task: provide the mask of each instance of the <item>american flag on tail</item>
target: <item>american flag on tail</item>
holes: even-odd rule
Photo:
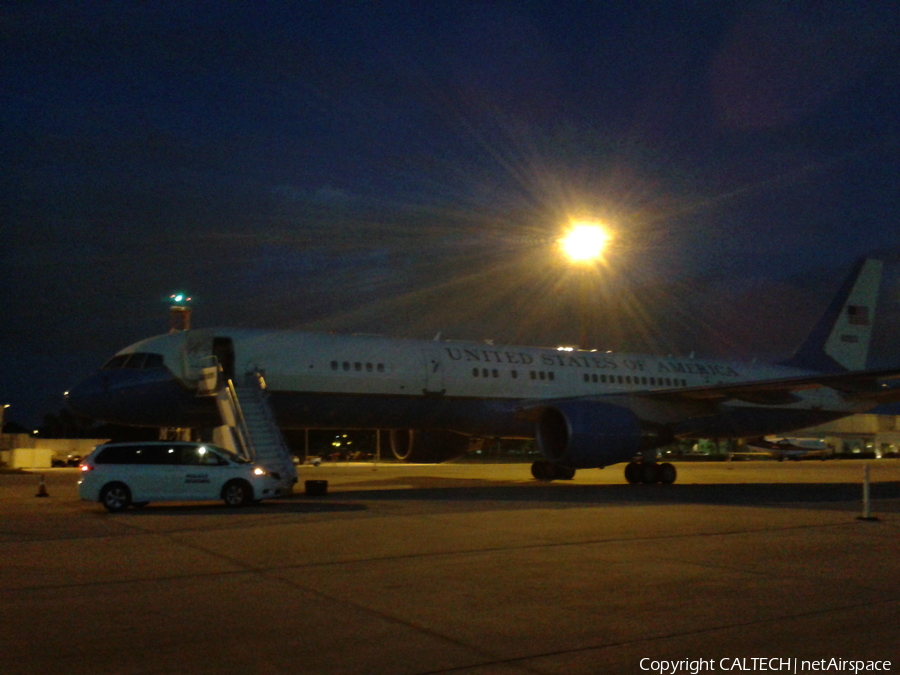
[[[866,326],[870,325],[870,317],[869,308],[865,306],[860,306],[848,305],[847,312],[848,323],[851,325],[855,325]]]

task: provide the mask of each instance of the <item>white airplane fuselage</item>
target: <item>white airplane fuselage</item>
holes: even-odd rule
[[[651,423],[673,425],[687,421],[673,435],[693,437],[773,433],[850,414],[861,408],[832,389],[818,388],[799,392],[791,403],[772,406],[737,400],[717,401],[687,396],[694,389],[810,376],[815,373],[786,367],[702,359],[588,351],[572,351],[468,342],[444,342],[277,331],[237,330],[212,330],[218,340],[230,342],[235,376],[255,371],[263,373],[278,421],[287,428],[431,428],[478,436],[533,437],[535,424],[525,412],[545,401],[586,398],[629,407]],[[118,355],[160,353],[168,373],[142,371],[178,384],[189,396],[198,378],[184,349],[193,331],[157,336],[125,348]],[[124,376],[119,395],[125,397],[130,388],[140,397],[130,409],[120,406],[120,414],[104,414],[111,421],[159,426],[165,419],[151,419],[155,407],[140,378],[140,368],[101,369],[99,380],[114,378],[120,369]],[[72,390],[69,402],[81,398],[85,413],[101,413],[102,399],[89,405],[85,391]],[[653,394],[682,392],[676,400],[661,400]],[[195,350],[193,360],[205,363]]]
[[[430,442],[444,447],[433,458],[447,458],[464,453],[467,437],[533,437],[548,463],[569,468],[597,467],[630,460],[637,454],[680,438],[765,436],[808,427],[872,408],[898,392],[880,380],[898,371],[864,371],[882,269],[881,261],[861,261],[827,312],[793,359],[785,364],[764,364],[665,356],[446,341],[425,341],[372,336],[236,329],[182,331],[150,338],[125,348],[93,376],[70,391],[67,404],[77,412],[108,421],[149,426],[209,427],[222,423],[214,405],[197,391],[212,363],[224,378],[240,382],[251,372],[263,376],[274,417],[282,428],[365,429],[402,430],[412,433],[431,433]]]

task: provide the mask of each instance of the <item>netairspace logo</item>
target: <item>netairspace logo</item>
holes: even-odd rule
[[[703,672],[758,672],[769,671],[791,673],[795,675],[811,673],[830,672],[860,673],[865,672],[891,672],[892,661],[870,661],[829,658],[817,660],[802,660],[795,657],[789,658],[769,657],[735,658],[726,657],[718,660],[710,659],[654,660],[648,658],[640,659],[640,670],[666,675],[697,675]]]

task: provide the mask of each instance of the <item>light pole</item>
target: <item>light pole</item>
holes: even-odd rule
[[[589,274],[602,258],[603,253],[611,237],[607,229],[602,225],[595,222],[580,221],[570,223],[569,229],[558,241],[559,246],[570,263],[578,268],[579,274],[579,318],[580,324],[579,345],[582,350],[589,347],[589,331],[588,308],[591,300],[590,293],[591,287]]]

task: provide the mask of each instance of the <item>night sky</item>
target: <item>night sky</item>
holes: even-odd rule
[[[577,342],[580,292],[589,287],[595,348],[746,358],[787,356],[798,344],[858,255],[900,251],[900,5],[893,2],[681,2],[151,2],[6,2],[0,9],[0,308],[0,403],[11,403],[6,417],[30,426],[62,407],[61,393],[123,346],[167,329],[166,296],[178,289],[193,294],[195,327],[232,325],[375,333],[552,345]],[[569,217],[601,219],[614,234],[606,259],[590,276],[566,266],[553,244]]]

